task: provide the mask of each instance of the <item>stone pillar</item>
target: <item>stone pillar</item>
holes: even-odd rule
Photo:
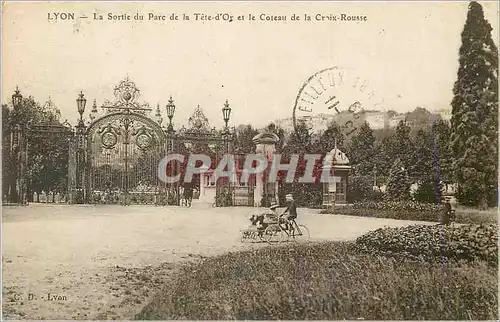
[[[203,199],[205,195],[205,191],[206,179],[205,173],[201,173],[200,176],[200,182],[199,199],[201,200]]]
[[[69,149],[68,172],[68,180],[67,203],[72,204],[76,203],[77,178],[77,156],[76,158],[77,150],[77,146],[76,137],[71,137],[69,144]]]
[[[255,153],[263,155],[269,160],[273,160],[273,154],[274,154],[276,150],[276,145],[279,141],[279,137],[275,133],[269,132],[264,132],[257,135],[253,138],[253,142],[256,146]],[[262,197],[269,197],[271,192],[266,191],[266,183],[264,179],[264,175],[261,173],[256,175],[256,184],[254,192],[254,206],[264,206],[262,203]],[[278,186],[278,182],[275,182],[275,192],[270,196],[276,198]]]

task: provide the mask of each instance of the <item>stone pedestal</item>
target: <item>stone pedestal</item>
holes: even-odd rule
[[[255,153],[263,155],[269,160],[273,161],[273,156],[276,150],[276,145],[279,141],[279,137],[274,133],[268,132],[264,132],[259,134],[253,138],[253,141],[256,146]],[[265,175],[262,173],[256,175],[256,184],[254,192],[254,206],[258,207],[262,206],[262,200],[264,196],[268,198],[277,200],[278,184],[276,181],[273,185],[274,189],[269,189],[269,186],[265,187],[266,183],[264,179]]]

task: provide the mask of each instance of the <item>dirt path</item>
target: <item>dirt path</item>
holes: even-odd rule
[[[248,225],[248,215],[259,210],[252,208],[212,208],[197,206],[192,208],[135,206],[87,206],[31,205],[27,207],[4,207],[2,216],[3,268],[3,319],[131,319],[182,263],[221,253],[266,246],[263,244],[241,244],[238,231]],[[314,211],[300,210],[299,221],[309,227],[312,240],[344,240],[353,239],[368,231],[385,226],[405,226],[416,222],[341,216],[321,215]]]

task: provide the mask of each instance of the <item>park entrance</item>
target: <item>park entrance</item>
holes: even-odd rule
[[[186,127],[175,129],[172,122],[176,107],[171,96],[165,107],[169,123],[164,125],[159,103],[154,110],[146,103],[140,103],[140,91],[128,77],[114,87],[114,99],[104,101],[99,110],[94,99],[90,112],[85,113],[87,101],[82,91],[76,100],[79,117],[77,125],[73,127],[66,120],[63,124],[58,121],[58,109],[46,107],[39,108],[32,98],[24,99],[17,89],[13,97],[13,110],[4,132],[4,149],[8,155],[3,161],[8,163],[7,180],[3,187],[5,200],[12,203],[45,202],[50,199],[54,202],[75,204],[122,204],[181,205],[184,189],[194,189],[193,198],[215,206],[253,206],[260,203],[262,193],[254,193],[259,187],[260,180],[254,179],[248,184],[238,182],[242,164],[237,164],[236,182],[223,177],[215,181],[211,175],[225,154],[229,153],[242,160],[244,155],[235,151],[236,129],[228,126],[231,110],[227,100],[221,107],[224,127],[220,129],[211,127],[200,106],[195,109]],[[159,162],[169,153],[183,154],[187,157],[192,153],[210,155],[212,166],[196,176],[191,184],[161,182],[158,177]],[[40,115],[55,115],[56,119],[46,123],[39,121],[48,117],[30,117],[25,111],[29,106]],[[183,165],[177,162],[166,166],[171,175],[182,175]],[[59,174],[57,183],[40,179],[38,173],[49,178]],[[28,153],[30,145],[43,153]],[[53,170],[45,165],[57,164]],[[34,193],[45,198],[33,198]],[[44,187],[37,183],[48,181]],[[28,115],[25,120],[18,116]],[[6,106],[4,111],[11,111]]]
[[[111,113],[101,118],[90,126],[87,133],[89,154],[89,166],[88,185],[92,203],[112,203],[153,204],[164,191],[162,185],[157,176],[157,170],[159,162],[165,155],[166,136],[159,125],[144,115],[128,110]]]
[[[195,177],[193,183],[189,185],[182,182],[166,183],[158,179],[158,167],[160,160],[170,153],[184,154],[187,158],[190,153],[201,153],[211,156],[213,165],[226,153],[231,152],[234,130],[228,128],[230,109],[227,101],[222,110],[226,127],[220,131],[209,127],[208,121],[199,106],[189,120],[189,125],[175,131],[172,122],[175,111],[174,101],[171,97],[165,107],[170,123],[164,127],[159,104],[154,115],[148,104],[139,102],[140,91],[134,83],[127,78],[119,83],[114,90],[114,101],[105,101],[100,116],[95,100],[90,113],[90,122],[86,125],[83,119],[85,100],[82,93],[78,100],[80,119],[75,131],[76,135],[73,143],[70,147],[69,178],[70,193],[75,203],[133,204],[178,205],[182,203],[184,189],[194,188],[196,197],[204,198],[205,192],[201,176]],[[221,181],[217,183],[212,200],[220,206],[231,205],[231,202],[217,202],[229,198],[230,190],[229,183]],[[171,175],[182,174],[182,165],[178,163],[168,165],[168,170]]]

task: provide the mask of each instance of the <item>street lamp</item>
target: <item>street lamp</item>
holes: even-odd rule
[[[80,115],[79,125],[81,126],[84,125],[83,118],[83,114],[85,110],[86,103],[86,99],[84,96],[83,92],[82,91],[79,95],[79,96],[76,101],[77,101],[77,106],[78,112]]]
[[[222,107],[223,119],[225,123],[225,128],[227,132],[228,129],[228,124],[230,117],[231,112],[231,108],[230,107],[227,98],[226,101],[223,108]]]
[[[176,109],[174,102],[172,98],[172,96],[170,96],[170,98],[167,105],[166,104],[167,115],[169,119],[168,131],[171,132],[173,131],[172,119],[175,113],[175,107]]]
[[[19,90],[17,85],[16,88],[15,92],[12,96],[12,102],[15,109],[16,107],[16,109],[20,107],[22,100],[22,96]]]
[[[24,202],[23,189],[23,183],[24,169],[22,159],[22,154],[24,149],[23,144],[23,133],[21,125],[19,122],[20,120],[19,109],[22,103],[22,96],[19,90],[17,85],[15,92],[12,96],[12,103],[14,108],[15,121],[15,126],[11,134],[11,155],[15,158],[13,183],[14,185],[11,189],[11,194],[12,201],[22,204]]]

